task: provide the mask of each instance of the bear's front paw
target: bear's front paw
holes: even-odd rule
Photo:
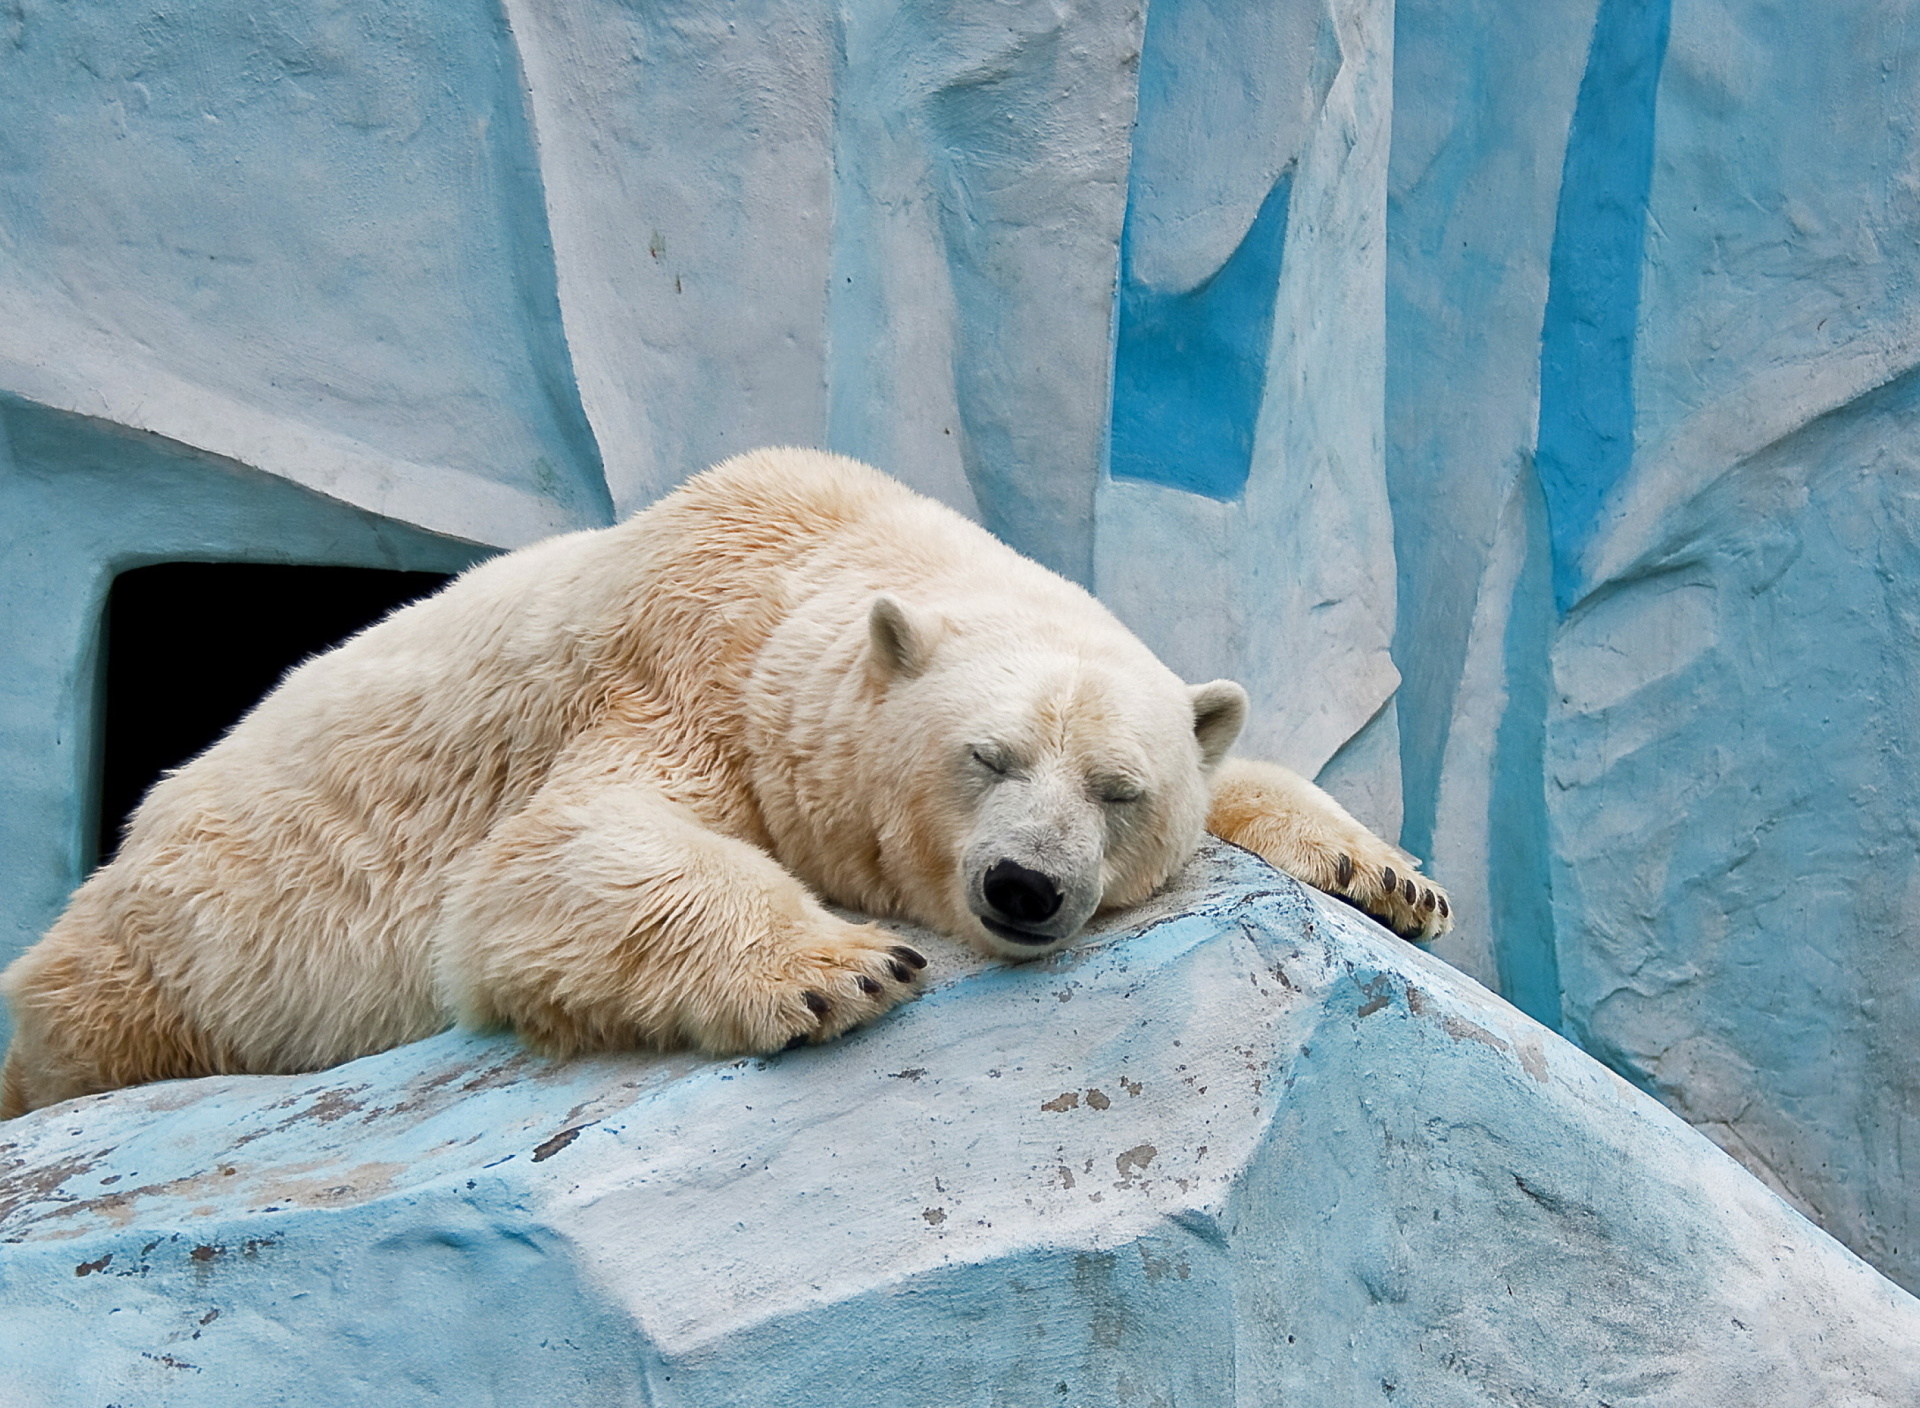
[[[824,914],[737,981],[702,1023],[696,1044],[716,1054],[766,1054],[806,1044],[828,1041],[917,995],[919,979],[928,962],[922,954],[875,924],[849,924]]]

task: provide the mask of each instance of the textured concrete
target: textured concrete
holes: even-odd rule
[[[517,60],[492,7],[404,1],[373,12],[334,2],[267,15],[238,0],[175,5],[71,5],[24,0],[0,22],[0,219],[10,236],[0,247],[0,388],[49,406],[151,431],[281,475],[357,505],[465,538],[509,543],[606,518],[608,506],[594,442],[578,403],[561,324]]]
[[[9,1124],[0,1153],[0,1394],[41,1404],[595,1403],[748,1405],[1259,1404],[1896,1405],[1920,1396],[1920,1304],[1856,1260],[1653,1101],[1453,971],[1239,852],[1216,846],[1156,905],[1059,959],[1025,968],[988,967],[941,947],[927,996],[845,1042],[756,1062],[630,1057],[548,1066],[503,1041],[451,1034],[316,1076],[189,1081],[84,1099]]]
[[[1920,61],[1908,6],[1868,0],[1816,7],[1633,0],[1542,6],[1400,2],[1389,226],[1388,462],[1401,584],[1396,641],[1407,843],[1456,885],[1463,925],[1440,950],[1656,1093],[1903,1285],[1920,1286],[1920,1189],[1913,1131],[1920,1128],[1920,986],[1913,969],[1915,646],[1914,404],[1916,252],[1911,140],[1920,108]]]
[[[1633,358],[1633,462],[1592,528],[1555,536],[1580,598],[1553,643],[1547,759],[1555,838],[1554,896],[1569,1030],[1700,1125],[1907,1286],[1920,1285],[1920,981],[1913,966],[1916,760],[1916,529],[1916,221],[1913,145],[1920,108],[1920,42],[1902,5],[1848,4],[1821,18],[1759,5],[1675,11],[1661,82]]]

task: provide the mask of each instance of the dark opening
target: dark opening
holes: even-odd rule
[[[105,682],[99,854],[104,861],[114,853],[130,813],[162,773],[191,759],[219,738],[274,686],[292,667],[342,641],[398,607],[437,590],[448,578],[445,574],[354,568],[240,564],[168,563],[130,570],[114,579],[104,624]]]

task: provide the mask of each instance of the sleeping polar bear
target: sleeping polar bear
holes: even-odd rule
[[[826,453],[768,449],[722,463],[620,526],[556,538],[496,559],[296,670],[225,738],[148,794],[115,860],[88,879],[50,932],[0,977],[18,1024],[4,1070],[0,1116],[131,1083],[220,1072],[293,1072],[323,1067],[463,1024],[508,1027],[553,1054],[638,1046],[760,1053],[831,1038],[909,997],[924,959],[877,926],[842,921],[822,903],[911,920],[1014,960],[1069,943],[1095,912],[1138,903],[1174,874],[1209,830],[1422,939],[1449,927],[1448,898],[1314,786],[1279,767],[1225,759],[1248,705],[1236,683],[1183,684],[1088,594],[869,467]]]

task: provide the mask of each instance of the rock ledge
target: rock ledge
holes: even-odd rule
[[[1157,902],[1050,963],[988,968],[947,946],[926,997],[844,1042],[759,1062],[636,1057],[549,1064],[500,1039],[451,1034],[312,1076],[179,1082],[74,1101],[0,1128],[0,1399],[47,1404],[339,1404],[926,1405],[1512,1404],[1833,1405],[1920,1402],[1920,1304],[1865,1266],[1657,1104],[1472,983],[1242,853],[1214,846]]]

